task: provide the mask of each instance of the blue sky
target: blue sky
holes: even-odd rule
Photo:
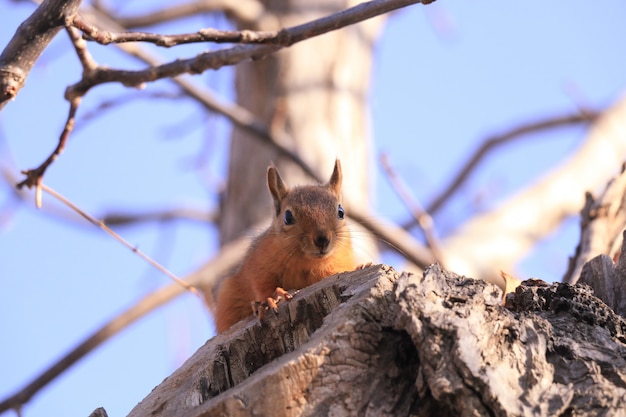
[[[370,100],[376,152],[386,152],[421,202],[427,203],[485,137],[545,116],[572,112],[581,104],[600,109],[615,101],[626,88],[626,56],[624,51],[626,4],[619,0],[598,3],[554,1],[498,2],[448,2],[441,0],[426,8],[418,5],[393,14],[378,45]],[[5,289],[0,292],[0,325],[4,336],[0,346],[0,398],[12,394],[96,328],[148,292],[170,281],[102,232],[87,225],[63,221],[24,204],[11,209],[11,189],[0,184],[0,271]],[[110,85],[92,90],[84,101],[79,114],[79,125],[65,152],[46,174],[46,183],[96,216],[113,209],[132,212],[183,205],[208,210],[217,205],[213,193],[223,185],[229,126],[220,116],[206,116],[198,105],[181,98],[173,108],[166,100],[147,99],[151,93],[177,91],[166,81],[150,84],[143,92]],[[85,358],[39,394],[24,409],[25,416],[87,416],[95,407],[104,406],[112,417],[124,415],[213,334],[211,320],[195,297],[187,295],[145,318]],[[53,148],[66,117],[65,87],[79,79],[80,68],[62,32],[40,59],[19,96],[0,113],[1,164],[13,164],[14,173],[38,165]],[[584,128],[569,128],[527,138],[492,155],[436,220],[442,234],[448,233],[478,210],[495,204],[554,165],[584,139]],[[183,221],[119,229],[125,238],[181,276],[201,265],[217,249],[214,228]],[[516,271],[521,276],[535,276],[551,281],[559,278],[578,240],[576,218],[556,238],[543,243]],[[385,217],[400,221],[409,217],[377,167],[374,208]],[[0,1],[0,45],[4,47],[18,25],[34,10],[31,4]],[[112,48],[89,46],[99,63],[124,68],[141,68],[141,64],[127,59]],[[201,79],[225,97],[230,97],[231,73],[220,71],[203,74]],[[207,17],[164,26],[162,30],[187,31],[221,22]],[[128,103],[81,122],[102,100],[128,96]],[[161,51],[169,56],[192,55],[203,46]],[[155,2],[137,1],[131,6],[139,10],[155,7]],[[443,32],[434,26],[444,18],[451,28]],[[44,206],[55,205],[51,197],[45,197]]]

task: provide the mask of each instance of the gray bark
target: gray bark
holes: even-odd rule
[[[396,272],[390,267],[380,266],[332,277],[301,291],[294,299],[280,306],[277,316],[271,314],[261,322],[252,317],[209,341],[130,412],[130,416],[320,416],[334,415],[351,416],[567,416],[623,415],[626,404],[626,360],[626,321],[593,295],[587,285],[549,284],[536,280],[526,282],[507,298],[507,308],[500,305],[501,291],[494,285],[449,273],[434,264],[420,276]]]

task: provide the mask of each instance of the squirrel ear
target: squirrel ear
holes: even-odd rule
[[[342,173],[340,160],[336,159],[333,172],[327,186],[335,195],[340,196],[341,192],[342,178]]]
[[[281,202],[288,193],[288,187],[284,183],[276,167],[275,167],[272,162],[268,169],[267,174],[267,180],[268,188],[272,196],[275,208],[275,212],[277,216],[280,214],[281,208]]]

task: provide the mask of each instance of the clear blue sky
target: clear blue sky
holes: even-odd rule
[[[371,102],[376,150],[386,152],[422,202],[427,203],[485,137],[542,116],[572,111],[581,103],[599,109],[616,100],[626,87],[626,55],[622,52],[626,33],[626,4],[621,0],[598,2],[535,1],[517,2],[457,2],[441,0],[426,8],[417,5],[393,15],[377,48]],[[169,284],[169,280],[97,229],[59,220],[24,204],[11,208],[11,188],[0,185],[0,273],[4,289],[0,293],[0,398],[13,393],[103,323],[153,289]],[[183,205],[210,210],[217,203],[208,196],[223,184],[228,125],[219,117],[207,118],[198,105],[181,98],[173,109],[167,101],[129,98],[176,89],[164,81],[148,85],[142,93],[112,85],[95,89],[85,99],[79,116],[85,116],[104,99],[126,96],[130,101],[79,125],[65,152],[46,175],[46,183],[95,215],[114,209],[132,211]],[[97,407],[104,406],[111,417],[124,415],[214,333],[209,318],[196,298],[185,296],[128,329],[70,369],[25,407],[24,416],[86,416]],[[13,164],[14,173],[38,165],[53,148],[68,111],[63,89],[80,78],[80,68],[62,32],[37,64],[20,95],[0,113],[1,164]],[[490,158],[436,221],[444,234],[474,213],[476,196],[487,194],[486,206],[497,202],[572,151],[584,136],[584,130],[573,128],[535,137],[508,147]],[[122,235],[181,276],[207,261],[216,248],[214,229],[189,222],[120,229]],[[578,240],[575,218],[567,229],[521,265],[518,275],[539,277],[551,281],[559,278]],[[0,45],[3,49],[17,26],[34,10],[32,4],[1,1],[0,6]],[[376,209],[390,219],[405,220],[408,215],[380,174],[376,184]],[[141,67],[110,48],[90,46],[99,63],[125,68]],[[203,80],[228,98],[231,74],[221,71],[203,75]],[[169,25],[167,29],[183,32],[216,23],[211,19],[198,19],[181,26]],[[443,33],[433,26],[444,19],[450,26]],[[154,8],[154,2],[134,2],[138,9]],[[187,47],[184,54],[190,55],[200,47]],[[54,205],[52,199],[46,196],[44,205]],[[179,51],[160,51],[175,56]]]

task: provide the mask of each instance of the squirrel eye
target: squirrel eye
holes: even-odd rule
[[[344,211],[343,207],[340,204],[338,207],[338,217],[341,219],[343,219],[345,214]]]
[[[291,225],[295,224],[295,219],[291,211],[290,210],[286,210],[284,216],[284,224],[287,225]]]

